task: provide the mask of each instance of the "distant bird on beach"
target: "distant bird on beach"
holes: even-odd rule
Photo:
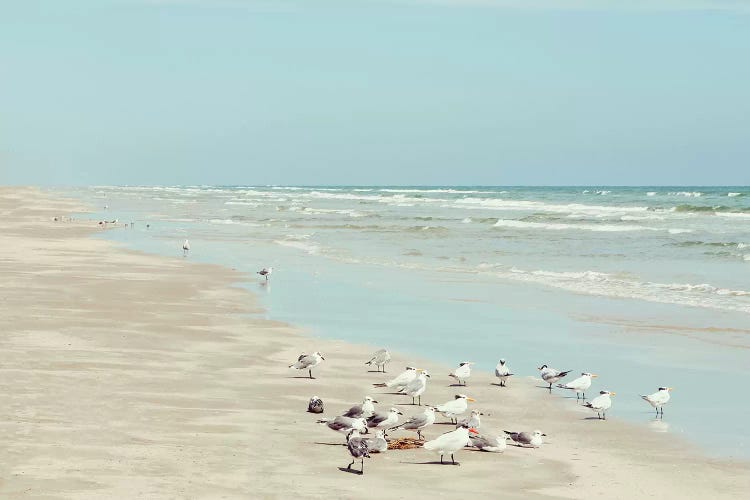
[[[360,474],[363,474],[363,470],[364,458],[370,458],[368,444],[366,440],[360,436],[359,432],[355,429],[347,436],[347,447],[349,452],[352,457],[352,462],[347,467],[347,469],[351,469],[357,459],[361,459],[361,467]]]
[[[399,419],[399,416],[404,414],[396,408],[390,408],[390,410],[386,412],[377,412],[368,418],[367,419],[367,424],[369,428],[373,428],[386,430],[397,424]]]
[[[369,361],[364,364],[369,365],[374,365],[379,369],[377,370],[385,373],[385,365],[391,360],[391,356],[390,352],[386,349],[380,349],[374,353]]]
[[[403,390],[405,394],[412,397],[412,405],[417,404],[414,399],[418,400],[418,405],[421,405],[421,395],[425,392],[427,385],[427,379],[430,378],[430,374],[425,370],[418,370],[418,374],[412,381],[407,384]]]
[[[557,387],[560,388],[572,390],[576,393],[577,401],[581,396],[585,401],[585,391],[591,386],[592,382],[592,378],[598,377],[598,375],[587,372],[583,372],[580,377],[575,379],[570,382],[563,384],[557,384]]]
[[[343,416],[355,418],[368,418],[372,416],[375,412],[374,403],[379,403],[370,396],[366,396],[361,404],[352,406],[348,411],[343,414]]]
[[[470,428],[465,424],[456,429],[441,435],[435,439],[427,442],[423,445],[424,449],[436,452],[440,454],[441,464],[444,463],[443,458],[445,454],[451,454],[451,460],[453,465],[461,465],[454,460],[454,453],[471,444],[468,435],[477,433],[476,429]]]
[[[453,424],[457,423],[457,418],[461,415],[465,413],[468,408],[468,402],[475,402],[475,400],[464,394],[456,394],[453,400],[447,402],[441,405],[437,406],[437,410],[444,416],[450,419]]]
[[[378,383],[372,384],[376,387],[384,387],[391,388],[397,391],[401,391],[413,380],[417,377],[418,373],[417,369],[413,367],[407,366],[404,372],[403,372],[394,378],[384,383]]]
[[[499,378],[501,387],[505,387],[507,382],[508,377],[513,375],[506,364],[506,359],[500,359],[495,369],[495,376]]]
[[[471,366],[475,363],[466,361],[460,363],[458,368],[449,374],[450,377],[454,378],[458,381],[459,385],[466,385],[466,381],[471,375]]]
[[[403,423],[395,427],[391,428],[391,430],[395,430],[401,428],[405,430],[412,430],[417,432],[418,439],[425,439],[420,431],[434,424],[436,417],[436,408],[428,406],[422,413],[412,416]]]
[[[572,370],[564,371],[559,371],[555,369],[551,368],[544,364],[539,368],[541,377],[545,382],[549,384],[549,391],[551,392],[553,384],[557,382],[568,374]]]
[[[650,395],[642,395],[641,398],[648,402],[651,406],[655,408],[657,416],[661,414],[663,418],[663,406],[667,404],[671,398],[670,391],[674,389],[671,387],[659,387],[657,392]]]
[[[324,405],[322,400],[318,396],[314,396],[309,400],[307,412],[319,414],[324,412]]]
[[[589,402],[584,405],[597,413],[599,419],[606,420],[606,411],[611,408],[612,404],[611,396],[613,396],[617,393],[604,390],[602,390],[599,395]]]
[[[504,431],[512,441],[521,447],[529,447],[538,448],[542,445],[543,441],[542,437],[547,435],[538,430],[531,432],[524,432]]]
[[[184,242],[182,247],[183,251],[183,256],[187,256],[190,250],[190,245],[188,240],[186,239]]]
[[[289,368],[294,368],[299,370],[308,369],[310,379],[314,378],[311,373],[311,369],[321,363],[325,359],[320,352],[316,352],[312,354],[301,354],[296,362],[289,365]]]
[[[273,271],[273,267],[269,267],[265,268],[265,267],[256,273],[262,276],[267,280],[268,280]]]
[[[475,408],[471,412],[470,416],[463,419],[456,424],[456,427],[466,424],[471,428],[479,429],[481,425],[481,421],[480,416],[484,414]]]
[[[382,430],[378,430],[374,438],[370,438],[366,439],[368,449],[370,453],[383,453],[387,451],[388,447],[388,443],[385,437],[385,429],[380,429]]]
[[[507,441],[508,437],[504,435],[500,436],[493,436],[475,435],[471,434],[469,437],[472,445],[482,451],[501,453],[507,448]]]

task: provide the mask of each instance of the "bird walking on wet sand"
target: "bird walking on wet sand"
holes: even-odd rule
[[[510,370],[506,364],[506,359],[500,359],[495,369],[495,376],[499,378],[501,387],[506,387],[508,377],[513,375]]]
[[[416,400],[421,407],[421,395],[425,392],[427,385],[427,379],[430,378],[430,374],[425,370],[418,370],[418,375],[402,390],[405,394],[412,397],[412,405],[417,404]]]
[[[458,368],[457,368],[448,375],[457,380],[459,385],[466,385],[466,381],[471,375],[471,366],[475,363],[466,361],[460,363]]]
[[[399,416],[404,414],[396,408],[390,408],[390,410],[386,412],[377,412],[368,418],[367,419],[367,424],[369,428],[373,428],[386,430],[398,423]]]
[[[182,246],[183,252],[183,256],[187,256],[190,250],[190,245],[188,240],[186,238]]]
[[[374,404],[379,402],[370,397],[371,396],[366,396],[361,404],[355,405],[351,407],[348,411],[343,414],[343,416],[355,418],[361,418],[359,417],[367,418],[371,417],[375,412],[375,408]]]
[[[425,440],[421,432],[421,431],[434,424],[436,417],[436,408],[429,406],[425,408],[424,412],[412,416],[403,423],[395,427],[392,427],[391,430],[396,430],[400,428],[407,430],[412,430],[417,432],[418,439]]]
[[[379,387],[384,387],[391,388],[397,391],[403,390],[410,382],[416,378],[418,374],[418,370],[413,367],[407,366],[403,372],[394,378],[386,382],[382,383],[376,383],[372,386]]]
[[[347,438],[347,447],[353,461],[347,466],[347,469],[351,469],[357,459],[361,459],[361,467],[360,474],[363,474],[363,470],[364,458],[370,458],[367,440],[361,437],[359,432],[356,429],[351,431]]]
[[[265,268],[265,267],[256,273],[262,276],[267,280],[269,280],[269,278],[273,271],[273,267],[269,267]]]
[[[443,434],[439,436],[435,439],[424,443],[423,447],[427,450],[436,452],[440,454],[441,464],[444,464],[444,455],[450,454],[453,465],[461,465],[454,460],[454,453],[462,449],[466,446],[470,445],[469,435],[477,433],[476,429],[470,428],[465,424],[456,429]]]
[[[371,359],[364,364],[369,365],[373,365],[377,367],[379,371],[385,372],[385,365],[391,360],[391,356],[390,352],[386,349],[380,349],[373,354]]]
[[[598,377],[598,375],[587,372],[583,372],[581,376],[565,384],[557,384],[558,388],[566,389],[575,391],[577,400],[581,397],[585,401],[585,391],[591,387],[592,379]]]
[[[600,420],[606,420],[606,411],[611,408],[612,404],[611,396],[613,396],[617,393],[609,391],[602,390],[599,395],[589,402],[584,405],[589,408],[596,412]]]
[[[507,441],[508,437],[506,435],[498,436],[492,436],[476,435],[470,434],[471,445],[482,451],[501,453],[507,448]]]
[[[314,378],[311,373],[311,369],[321,363],[325,359],[320,352],[316,352],[312,354],[301,354],[296,362],[289,365],[289,368],[294,368],[300,370],[308,369],[310,379]]]
[[[441,405],[437,406],[437,410],[444,416],[450,419],[453,424],[457,423],[457,417],[465,413],[468,407],[468,402],[475,402],[475,400],[464,394],[456,394],[453,400],[447,402]]]
[[[504,431],[512,441],[521,447],[527,447],[538,448],[542,445],[543,441],[542,437],[547,435],[538,430],[531,432],[525,432]]]
[[[642,395],[641,398],[648,402],[651,406],[655,408],[657,417],[661,415],[663,419],[663,406],[667,404],[671,398],[670,392],[674,389],[671,387],[659,387],[657,392],[650,395]]]
[[[549,384],[549,391],[551,392],[553,384],[558,382],[558,381],[566,376],[572,370],[564,371],[559,371],[553,368],[547,367],[549,366],[545,364],[539,367],[541,377],[545,382]]]

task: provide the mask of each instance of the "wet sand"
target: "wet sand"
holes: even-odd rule
[[[616,420],[617,395],[610,418],[605,423],[561,393],[548,394],[534,378],[514,377],[507,388],[496,387],[489,373],[475,372],[466,388],[451,387],[450,369],[427,360],[405,359],[396,352],[387,374],[370,373],[364,363],[376,347],[315,338],[292,326],[263,319],[251,293],[233,285],[255,278],[225,268],[127,251],[109,242],[89,237],[102,229],[92,220],[67,221],[69,214],[85,209],[73,202],[55,199],[34,189],[0,188],[0,353],[0,425],[4,444],[0,452],[0,496],[4,498],[283,498],[293,496],[319,498],[417,498],[461,496],[527,498],[741,498],[750,490],[750,467],[745,463],[710,459],[674,436],[657,431],[669,421],[669,406],[663,423],[639,426]],[[425,450],[390,451],[366,461],[364,477],[339,470],[350,462],[342,436],[315,422],[319,416],[305,413],[308,398],[318,394],[326,403],[326,416],[334,416],[369,394],[380,401],[379,409],[396,406],[407,415],[421,410],[406,403],[411,400],[371,386],[395,374],[408,364],[428,369],[433,375],[422,402],[438,405],[460,391],[478,399],[474,406],[484,412],[482,431],[540,429],[549,435],[541,449],[508,448],[502,455],[463,450],[456,454],[461,467],[435,464],[439,457]],[[287,367],[300,352],[321,351],[326,358],[311,381]],[[440,423],[425,432],[429,439],[452,428]],[[414,434],[397,430],[392,437]],[[179,256],[181,242],[175,242],[175,255]]]

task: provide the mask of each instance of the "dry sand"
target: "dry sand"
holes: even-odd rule
[[[363,363],[375,347],[314,338],[285,324],[262,319],[252,295],[232,284],[251,278],[224,268],[131,252],[89,235],[100,230],[95,221],[52,221],[84,208],[69,201],[54,199],[34,189],[0,188],[0,369],[0,498],[284,498],[288,497],[367,498],[502,497],[511,498],[742,498],[750,491],[749,464],[709,459],[668,433],[616,421],[616,403],[607,422],[589,419],[593,415],[569,399],[549,394],[532,378],[515,377],[505,389],[495,386],[489,373],[475,373],[467,388],[450,387],[449,368],[426,360],[405,359],[396,353],[387,374],[370,373]],[[369,393],[379,400],[381,409],[396,405],[407,415],[421,411],[406,399],[371,386],[415,362],[434,374],[423,400],[436,405],[463,391],[479,401],[474,405],[485,412],[482,431],[541,429],[549,435],[542,449],[509,448],[503,455],[463,450],[456,455],[461,467],[434,464],[438,457],[422,449],[389,452],[367,460],[364,477],[338,470],[350,461],[341,436],[314,422],[318,416],[305,413],[308,398],[317,394],[326,401],[326,416],[334,416]],[[287,368],[300,352],[320,350],[326,357],[314,381],[296,377],[301,374]],[[425,432],[429,439],[452,427],[438,424]],[[528,374],[532,367],[513,367]],[[400,430],[392,436],[414,436]]]

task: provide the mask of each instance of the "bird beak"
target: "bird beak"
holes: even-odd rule
[[[674,388],[672,387],[668,387],[667,390],[670,391],[674,390]]]
[[[610,396],[612,396],[616,395],[616,392],[610,392]]]
[[[428,374],[424,375],[429,378],[430,378],[432,377]]]
[[[403,413],[399,411],[397,412],[399,415],[403,415]]]
[[[477,430],[475,428],[471,428],[470,427],[469,432],[475,434],[479,434]]]
[[[325,359],[322,355],[320,356],[322,360],[326,360]]]
[[[372,400],[372,403],[380,403],[378,401],[374,400]]]
[[[599,376],[596,374],[592,374],[591,376],[592,378],[596,378]]]
[[[467,401],[473,402],[476,402],[476,400],[470,397],[469,398],[468,396]]]
[[[482,412],[480,412],[479,415],[484,415],[484,413]]]
[[[544,433],[540,434],[543,436],[548,436]]]

